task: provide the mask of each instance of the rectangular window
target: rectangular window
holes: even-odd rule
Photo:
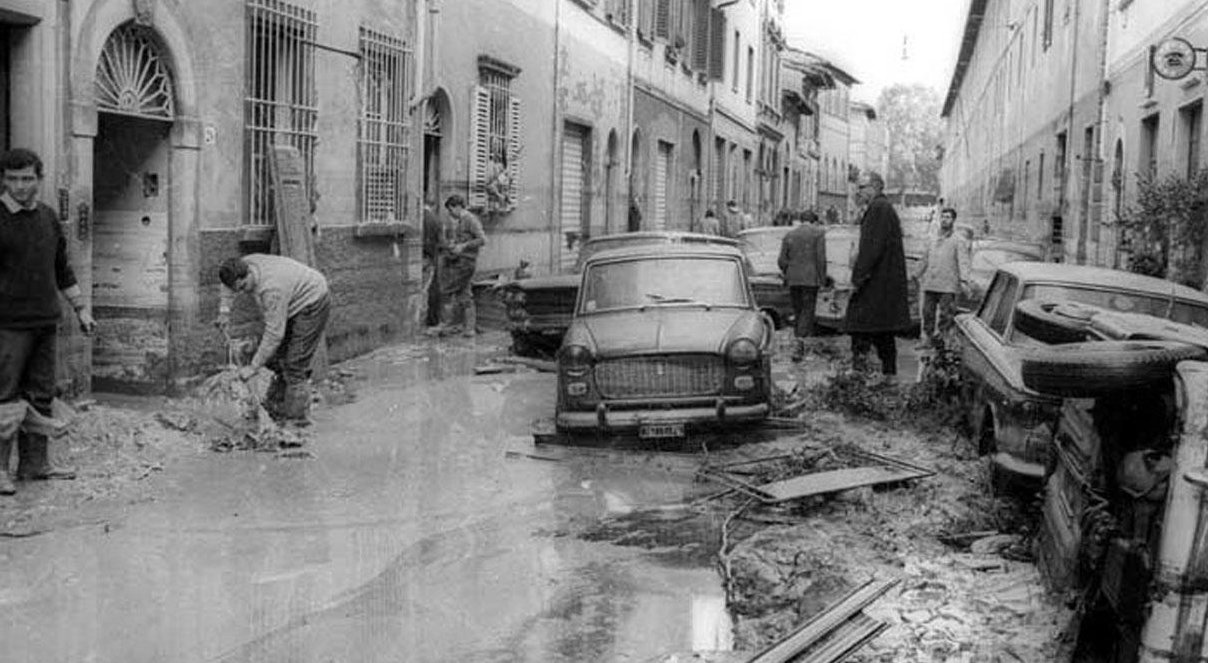
[[[740,56],[741,52],[740,37],[740,33],[736,30],[734,33],[732,65],[731,71],[732,77],[732,92],[737,93],[739,89],[740,65]]]
[[[697,72],[706,72],[709,68],[709,24],[710,8],[707,0],[693,0],[693,11],[691,37],[692,49],[691,68]]]
[[[298,148],[303,162],[306,176],[305,191],[308,199],[313,199],[315,146],[317,139],[317,99],[315,82],[314,47],[318,24],[314,12],[280,0],[247,0],[244,119],[244,186],[246,193],[246,220],[251,225],[269,225],[275,223],[269,161],[273,144],[285,144]]]
[[[751,103],[753,99],[754,59],[754,48],[749,46],[747,50],[746,82],[745,93],[745,98],[747,103]]]
[[[1066,176],[1067,136],[1065,132],[1060,132],[1056,138],[1056,148],[1055,157],[1053,165],[1054,169],[1054,185],[1057,186],[1057,194],[1058,200],[1064,202],[1065,198]]]
[[[654,31],[654,37],[666,40],[670,35],[670,30],[672,23],[671,0],[655,0]]]
[[[517,199],[520,149],[520,103],[511,90],[511,83],[520,70],[486,56],[479,56],[479,84],[474,91],[472,115],[473,127],[468,205],[472,208],[481,208],[490,211],[511,211]]]
[[[744,211],[750,209],[752,182],[752,152],[748,149],[743,149],[743,179],[742,204]]]
[[[1196,102],[1179,110],[1181,126],[1182,124],[1184,149],[1182,156],[1185,162],[1185,174],[1188,179],[1193,178],[1198,171],[1200,163],[1200,149],[1202,125],[1202,102]]]
[[[653,36],[654,17],[656,0],[637,0],[638,22],[637,28],[639,37],[649,42]],[[626,4],[629,0],[620,0]]]
[[[1043,47],[1046,51],[1051,46],[1053,38],[1053,26],[1054,0],[1044,0],[1044,8],[1042,42]]]
[[[410,96],[411,74],[411,52],[401,39],[361,27],[359,36],[361,103],[358,137],[358,175],[360,194],[360,221],[365,222],[389,222],[403,219],[407,207],[407,159],[410,143],[410,125],[407,103]]]
[[[1139,153],[1140,163],[1138,164],[1140,175],[1145,178],[1151,179],[1157,176],[1157,150],[1159,127],[1159,114],[1154,114],[1142,120],[1141,135],[1141,141]]]
[[[709,32],[710,36],[709,53],[709,73],[711,80],[724,81],[725,37],[727,33],[725,14],[719,9],[709,9],[710,19]]]
[[[1156,45],[1150,45],[1145,67],[1144,82],[1144,86],[1145,98],[1151,98],[1154,92],[1155,74],[1154,70],[1151,64],[1156,50]]]
[[[1027,206],[1028,193],[1030,190],[1030,182],[1031,164],[1030,160],[1025,160],[1023,176],[1023,184],[1020,190],[1022,193],[1022,199],[1025,211]]]

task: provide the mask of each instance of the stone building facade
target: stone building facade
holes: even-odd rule
[[[993,0],[973,0],[958,60],[943,108],[946,126],[941,173],[942,194],[975,228],[1046,243],[1054,260],[1122,267],[1127,260],[1115,220],[1135,198],[1139,177],[1185,175],[1202,166],[1204,83],[1199,73],[1173,83],[1154,76],[1150,66],[1150,48],[1169,37],[1183,37],[1199,48],[1208,43],[1208,6],[1191,0],[1160,2],[1108,2],[1104,0],[1046,0],[1025,4]]]

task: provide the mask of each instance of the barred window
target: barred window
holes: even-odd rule
[[[297,148],[303,161],[306,175],[305,187],[307,198],[314,200],[314,150],[317,138],[317,99],[315,83],[314,50],[317,22],[314,12],[281,0],[247,0],[246,67],[244,117],[244,177],[247,222],[254,225],[266,225],[274,223],[273,202],[269,162],[272,145],[287,145]]]
[[[519,172],[520,146],[519,137],[520,103],[511,90],[512,81],[519,72],[516,68],[483,55],[479,59],[479,83],[474,92],[472,155],[468,203],[470,207],[496,211],[510,211],[514,206],[518,193],[517,180]]]
[[[409,148],[410,126],[406,105],[410,95],[412,55],[403,40],[362,27],[359,41],[360,65],[360,114],[358,132],[358,173],[360,222],[392,222],[403,218],[407,205],[407,159]]]

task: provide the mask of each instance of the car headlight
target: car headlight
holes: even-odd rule
[[[583,375],[590,369],[592,361],[592,356],[591,352],[587,347],[580,345],[570,345],[563,348],[560,352],[559,363],[564,373],[573,376],[579,376]]]
[[[735,341],[730,345],[727,351],[727,356],[731,362],[738,364],[747,364],[755,362],[759,356],[759,349],[751,339],[743,338]]]

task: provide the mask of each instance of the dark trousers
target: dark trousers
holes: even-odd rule
[[[789,287],[790,301],[795,318],[795,336],[801,338],[815,335],[816,331],[815,322],[815,311],[819,288],[815,286],[808,286],[794,285]]]
[[[955,313],[956,295],[952,293],[933,291],[925,291],[923,295],[922,324],[922,329],[924,337],[930,337],[934,334],[939,337],[944,337],[952,326]]]
[[[874,347],[881,363],[882,373],[886,375],[896,375],[896,360],[897,356],[895,336],[893,332],[851,332],[851,344],[853,359],[853,364],[858,370],[862,370],[865,364],[865,355]]]
[[[0,404],[24,399],[42,414],[51,416],[51,405],[54,395],[56,357],[55,353],[57,330],[54,326],[31,329],[0,329]]]
[[[298,313],[288,319],[282,341],[275,355],[267,363],[267,367],[279,376],[286,386],[304,383],[311,376],[311,364],[330,315],[330,297],[325,295],[322,299],[308,306]]]

